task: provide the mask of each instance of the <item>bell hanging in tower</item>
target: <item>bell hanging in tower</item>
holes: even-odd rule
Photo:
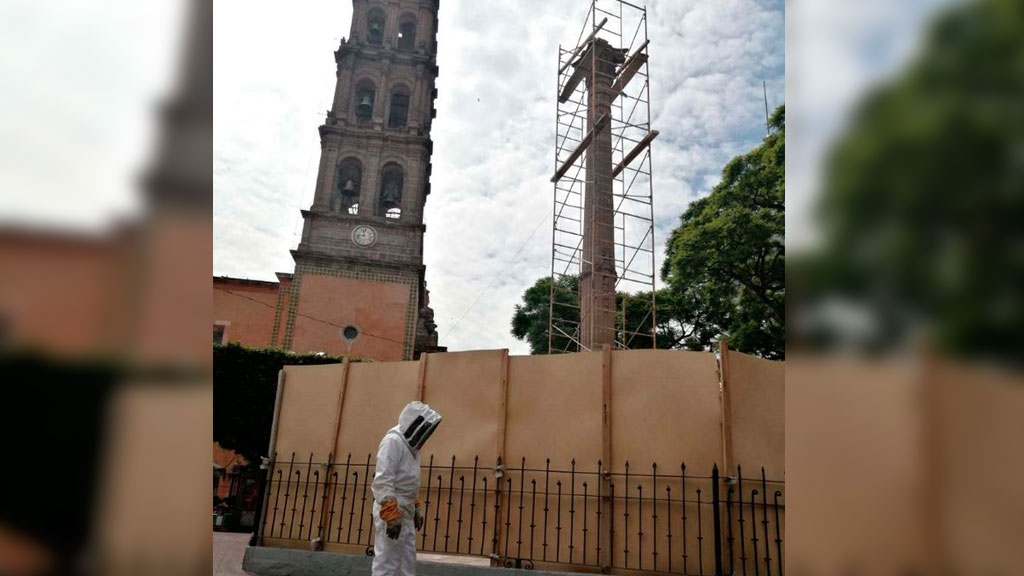
[[[358,104],[358,111],[359,115],[364,116],[368,116],[372,115],[373,105],[371,94],[363,93]]]

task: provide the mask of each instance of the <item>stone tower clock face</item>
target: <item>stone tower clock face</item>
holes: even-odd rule
[[[355,244],[362,247],[368,247],[373,245],[377,239],[377,232],[373,227],[365,225],[360,225],[355,228],[352,233],[352,239]]]

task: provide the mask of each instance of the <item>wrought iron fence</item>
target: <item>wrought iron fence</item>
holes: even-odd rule
[[[608,471],[600,461],[585,467],[573,459],[567,467],[553,467],[549,459],[540,467],[530,467],[524,458],[516,466],[484,465],[477,456],[471,464],[460,464],[454,456],[442,462],[431,457],[422,466],[421,496],[424,525],[417,535],[417,548],[424,552],[489,557],[494,564],[512,568],[591,569],[676,574],[704,574],[783,575],[784,483],[766,478],[763,467],[758,478],[744,478],[741,469],[722,477],[715,465],[708,475],[694,474],[684,463],[668,471],[653,463],[641,470],[627,462],[619,472]],[[370,487],[375,469],[372,455],[356,459],[350,454],[341,461],[314,462],[312,455],[301,461],[293,453],[288,460],[271,462],[259,537],[265,545],[301,545],[319,538],[327,549],[373,553],[372,494]]]

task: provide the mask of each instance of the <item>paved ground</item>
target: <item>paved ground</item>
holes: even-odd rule
[[[241,569],[242,560],[250,535],[221,532],[213,532],[213,576],[244,576],[248,574]],[[446,563],[464,565],[488,566],[489,562],[487,558],[439,555],[418,553],[418,560],[423,561]]]
[[[246,534],[219,532],[213,532],[213,576],[243,576],[247,574],[241,570],[242,560],[250,535]]]
[[[440,563],[461,565],[470,566],[483,566],[485,567],[490,565],[489,559],[480,557],[457,556],[419,553],[417,553],[417,557],[418,561],[424,561]]]

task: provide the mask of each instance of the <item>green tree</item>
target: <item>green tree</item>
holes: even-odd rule
[[[688,348],[707,348],[719,337],[726,337],[733,349],[771,359],[783,359],[785,355],[785,256],[784,237],[785,215],[785,109],[783,105],[775,110],[770,120],[772,130],[759,147],[730,161],[724,169],[722,180],[709,195],[692,203],[681,217],[681,225],[670,234],[661,277],[667,284],[674,316],[691,331],[679,344]]]
[[[549,345],[548,337],[551,290],[551,277],[542,277],[523,293],[523,303],[515,305],[515,311],[512,321],[512,336],[529,343],[531,354],[547,354]],[[576,277],[564,277],[556,282],[554,311],[556,324],[568,331],[567,327],[570,323],[579,321],[578,311],[575,307],[575,299],[578,283]],[[573,349],[571,340],[556,331],[551,345],[558,350]]]
[[[1024,41],[1024,7],[1019,0],[988,0],[955,7],[933,22],[919,56],[900,75],[867,98],[853,116],[849,128],[833,150],[825,175],[821,212],[822,249],[797,276],[808,310],[831,300],[854,306],[871,329],[857,334],[835,322],[803,337],[825,343],[839,340],[871,348],[899,346],[924,338],[937,348],[953,354],[994,356],[1019,361],[1024,344],[1024,236],[1020,222],[1024,221],[1024,154],[1020,139],[1024,129]]]
[[[523,293],[522,303],[516,305],[512,323],[512,336],[529,343],[531,354],[548,354],[549,305],[551,280],[548,276],[539,279]],[[678,308],[674,303],[672,294],[664,290],[656,292],[657,348],[674,348],[686,345],[687,340],[693,333],[693,326],[686,327],[675,312]],[[554,313],[556,325],[569,333],[569,328],[579,321],[579,311],[577,303],[577,278],[571,276],[560,279],[556,284]],[[643,332],[651,327],[650,306],[650,293],[631,294],[617,293],[617,310],[625,310],[625,324],[629,332]],[[633,333],[619,336],[620,341],[624,340],[630,349],[652,348],[653,338],[644,334]],[[552,342],[554,348],[560,350],[576,350],[570,339],[556,332]],[[623,322],[621,314],[616,317],[617,329],[621,331]]]
[[[234,450],[251,462],[259,462],[259,458],[267,455],[277,389],[278,373],[284,365],[312,365],[338,363],[343,359],[338,357],[311,355],[298,355],[275,349],[249,349],[235,343],[213,347],[213,406],[216,417],[213,422],[213,440],[219,442],[222,447]]]

